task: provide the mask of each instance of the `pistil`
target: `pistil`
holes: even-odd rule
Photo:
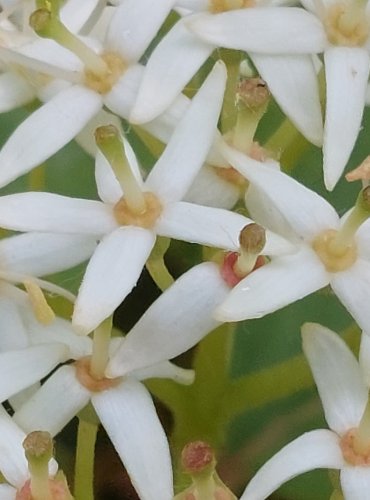
[[[101,78],[105,77],[110,71],[109,67],[102,57],[97,54],[66,28],[60,20],[58,16],[46,8],[42,8],[33,12],[30,17],[30,25],[39,36],[45,38],[52,39],[75,54],[83,63],[85,67],[85,71],[90,72]]]
[[[40,431],[36,431],[27,435],[23,443],[25,454],[27,460],[31,478],[30,484],[32,500],[52,500],[53,496],[50,489],[48,464],[53,455],[53,442],[49,433]]]
[[[109,355],[109,346],[111,337],[112,325],[112,316],[103,321],[95,330],[93,336],[93,349],[92,356],[90,360],[90,373],[93,378],[97,380],[103,379],[105,370],[108,363]]]
[[[124,193],[124,199],[127,206],[134,215],[140,215],[146,212],[147,206],[144,194],[131,169],[125,153],[125,147],[118,130],[114,125],[108,125],[97,128],[95,132],[95,139],[97,145],[109,163]]]

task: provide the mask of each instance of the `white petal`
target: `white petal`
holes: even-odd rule
[[[0,260],[2,268],[11,272],[33,275],[34,276],[46,275],[64,270],[74,266],[88,259],[93,252],[96,246],[96,240],[91,237],[63,234],[63,235],[47,233],[29,233],[2,239],[0,242]]]
[[[104,103],[112,112],[117,114],[124,119],[128,119],[130,115],[132,107],[136,99],[137,94],[141,79],[142,79],[144,68],[140,64],[136,64],[129,67],[118,81],[113,87],[109,93],[105,95],[103,99]]]
[[[12,351],[0,352],[0,359],[1,380],[0,389],[0,401],[4,401],[9,397],[38,381],[47,375],[59,363],[66,361],[68,358],[68,349],[63,345],[54,343],[28,347],[23,349]]]
[[[3,113],[24,105],[31,101],[35,98],[35,93],[31,85],[23,78],[14,73],[4,73],[0,75],[0,112]]]
[[[27,433],[37,429],[47,431],[53,436],[57,435],[69,421],[89,402],[90,396],[90,392],[79,383],[75,374],[75,368],[72,366],[63,366],[56,371],[42,386],[27,403],[24,404],[13,416],[14,421]]]
[[[2,352],[11,350],[15,350],[27,347],[29,343],[28,333],[22,320],[19,306],[12,300],[5,296],[1,296],[0,301],[1,332],[0,335],[0,351]]]
[[[251,273],[232,289],[227,299],[216,311],[216,317],[222,321],[239,321],[245,319],[258,318],[275,311],[310,294],[328,284],[330,277],[319,260],[311,250],[303,248],[299,252],[285,257],[277,257],[267,264]]]
[[[128,379],[113,389],[93,394],[92,399],[93,405],[102,423],[121,459],[141,500],[171,500],[173,496],[172,471],[170,454],[166,436],[160,423],[150,396],[142,384],[132,379]]]
[[[213,142],[218,119],[222,103],[226,80],[226,69],[223,63],[216,63],[213,69],[192,101],[185,114],[176,128],[166,148],[147,178],[145,185],[148,190],[156,193],[160,199],[166,202],[179,201],[187,192],[204,162]]]
[[[205,43],[187,29],[183,21],[179,21],[159,43],[149,58],[139,90],[137,100],[130,116],[130,120],[135,123],[140,123],[150,121],[164,111],[175,99],[181,92],[185,86],[211,54],[214,48],[211,44]]]
[[[29,477],[27,462],[24,454],[24,450],[22,443],[25,437],[25,433],[19,428],[1,406],[0,409],[0,471],[11,484],[18,488],[22,487],[25,482]]]
[[[178,366],[168,361],[163,361],[152,366],[131,372],[131,376],[138,380],[143,380],[151,378],[162,378],[171,379],[176,382],[185,385],[190,385],[194,382],[195,376],[194,370],[190,369],[185,369]]]
[[[111,207],[98,201],[72,198],[55,194],[43,192],[28,192],[0,197],[0,227],[21,231],[33,231],[90,234],[101,235],[113,230],[117,227]]]
[[[370,287],[370,262],[359,257],[355,263],[346,271],[333,274],[331,282],[331,286],[337,296],[359,325],[362,330],[369,331],[370,321],[370,310],[367,299],[369,297]]]
[[[369,333],[363,331],[361,335],[361,340],[359,354],[359,361],[360,367],[365,384],[370,388],[370,337],[369,332],[370,334],[370,328],[368,329]]]
[[[319,468],[341,468],[343,464],[342,456],[338,441],[338,437],[331,431],[321,429],[305,433],[287,445],[269,460],[257,473],[250,482],[239,500],[257,500],[266,498],[277,489],[285,482],[302,473]]]
[[[325,417],[331,429],[341,434],[358,425],[366,405],[368,393],[359,365],[353,354],[341,338],[334,332],[316,323],[305,323],[302,328],[303,350],[309,362],[321,399],[325,413]]]
[[[94,114],[98,112],[101,106],[101,97],[96,93],[80,86],[73,86],[62,92],[38,109],[28,118],[21,123],[5,144],[0,153],[0,185],[3,186],[43,162],[71,140],[83,127]]]
[[[289,7],[266,7],[235,10],[215,15],[209,14],[201,14],[189,17],[187,24],[199,37],[216,46],[259,53],[272,54],[307,54],[321,52],[326,44],[326,36],[321,22],[313,15],[301,8]]]
[[[21,407],[27,401],[38,391],[41,386],[41,382],[37,382],[19,392],[8,399],[9,404],[10,404],[14,411],[15,411]]]
[[[207,11],[209,7],[210,3],[209,0],[177,0],[176,2],[176,6],[187,9],[188,10],[198,12]]]
[[[197,175],[185,196],[183,201],[186,201],[207,206],[228,209],[233,208],[241,195],[239,187],[232,183],[224,180],[219,176],[215,170],[217,167],[205,164],[200,170]]]
[[[136,284],[142,270],[155,242],[155,234],[148,230],[132,226],[119,228],[104,238],[91,258],[78,294],[73,315],[73,323],[81,333],[89,333],[114,311]]]
[[[359,466],[355,467],[348,465],[341,470],[340,478],[342,491],[345,499],[348,500],[364,500],[367,496],[370,490],[370,470],[368,466],[366,467]]]
[[[267,83],[270,91],[283,111],[290,119],[301,133],[311,142],[318,146],[322,146],[323,136],[323,128],[318,84],[315,70],[312,59],[310,55],[281,55],[250,54],[254,64],[262,77]]]
[[[89,20],[91,16],[93,16],[95,12],[101,10],[100,4],[102,4],[102,0],[84,0],[82,3],[81,0],[69,0],[61,6],[60,11],[60,18],[63,24],[71,31],[75,33],[79,32]]]
[[[327,189],[333,189],[342,173],[349,158],[360,130],[370,66],[370,58],[367,50],[359,48],[347,47],[332,47],[325,52],[326,96],[326,113],[323,150],[324,158],[324,176]]]
[[[175,0],[156,0],[154,9],[152,0],[125,0],[116,10],[113,16],[108,30],[106,43],[109,49],[119,53],[127,62],[137,62],[143,54],[156,34],[169,13]]]
[[[3,500],[14,500],[16,499],[17,491],[15,488],[7,484],[0,484],[0,499]]]
[[[322,197],[307,188],[288,175],[253,160],[234,149],[224,145],[223,152],[227,160],[243,175],[253,184],[255,184],[270,203],[270,209],[273,213],[276,209],[289,224],[298,235],[306,239],[310,240],[323,231],[330,228],[337,228],[339,223],[339,219],[333,207]]]
[[[112,358],[106,372],[112,377],[130,372],[132,370],[147,367],[159,362],[170,359],[187,350],[194,345],[219,323],[212,318],[212,311],[224,298],[229,290],[222,279],[217,264],[207,262],[196,266],[182,276],[154,302],[125,338],[124,342]]]

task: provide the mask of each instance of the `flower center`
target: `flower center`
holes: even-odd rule
[[[79,382],[91,392],[99,392],[107,390],[116,386],[121,382],[121,378],[114,378],[114,379],[103,377],[98,379],[94,377],[91,373],[91,357],[89,356],[80,359],[75,362],[74,365],[76,369],[76,376]]]
[[[370,34],[370,24],[365,12],[365,6],[356,0],[354,1],[341,2],[331,5],[327,10],[323,22],[329,40],[333,45],[348,46],[352,47],[364,45]]]
[[[118,54],[112,52],[108,52],[101,55],[101,59],[106,63],[107,69],[103,74],[94,72],[94,70],[87,68],[85,70],[85,85],[98,93],[103,94],[109,92],[124,72],[126,68],[126,64]]]
[[[254,0],[210,0],[209,10],[214,13],[218,13],[233,10],[245,8],[254,6],[255,4]]]
[[[340,440],[340,446],[344,459],[350,464],[356,466],[370,466],[370,446],[367,450],[361,451],[357,450],[355,444],[357,428],[353,428],[348,431]]]
[[[156,196],[150,192],[144,192],[143,194],[145,202],[145,209],[140,213],[133,210],[128,206],[126,199],[123,196],[114,207],[113,210],[114,215],[117,221],[121,225],[133,225],[148,229],[152,228],[162,211],[162,205]]]
[[[347,246],[337,244],[337,236],[339,232],[335,230],[327,230],[316,237],[312,244],[312,246],[315,251],[324,265],[328,272],[338,272],[343,271],[351,267],[357,259],[357,249],[355,243],[353,242]]]

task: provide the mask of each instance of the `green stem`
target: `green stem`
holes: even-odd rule
[[[164,261],[163,257],[159,258],[148,259],[146,266],[149,273],[153,280],[161,291],[164,291],[171,286],[175,282],[172,276],[169,272]]]
[[[96,423],[88,422],[80,418],[79,420],[77,439],[77,446],[75,466],[74,496],[76,500],[94,500],[94,492],[93,488],[94,470],[95,446],[98,427]]]

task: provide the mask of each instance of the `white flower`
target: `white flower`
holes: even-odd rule
[[[304,52],[319,52],[324,45],[320,42],[311,49],[314,36],[308,31],[312,28],[315,33],[323,31],[316,27],[318,23],[316,19],[302,9],[266,6],[266,1],[255,7],[242,8],[243,2],[214,2],[197,0],[181,2],[181,7],[187,7],[193,13],[214,11],[207,14],[194,14],[184,16],[159,43],[149,58],[139,90],[136,103],[131,112],[131,121],[140,123],[144,118],[155,117],[170,105],[201,66],[217,47],[227,47],[246,50],[280,106],[301,132],[313,143],[319,146],[322,144],[322,121],[316,74],[312,59],[309,55],[295,55]],[[241,31],[250,44],[244,48],[236,45],[235,39],[242,45],[238,36]],[[221,10],[215,4],[225,3],[224,10],[235,9],[221,14],[214,13]],[[232,21],[226,35],[222,37],[224,24],[228,27],[228,15]],[[234,36],[231,41],[227,38],[230,30]],[[216,25],[214,37],[212,29],[214,23]],[[289,15],[289,22],[285,19]],[[235,4],[241,7],[236,9]],[[267,4],[273,5],[274,1]],[[285,38],[281,40],[283,33]]]
[[[307,471],[319,468],[331,468],[340,469],[340,479],[345,500],[357,500],[367,498],[370,486],[369,437],[364,429],[369,426],[368,393],[369,389],[368,380],[365,375],[369,373],[370,360],[369,355],[369,338],[363,333],[361,348],[360,365],[344,342],[332,331],[318,324],[308,323],[302,329],[304,351],[310,365],[323,405],[326,419],[331,430],[321,429],[307,432],[286,446],[266,463],[251,480],[240,500],[263,500],[282,484],[292,478]]]
[[[275,81],[270,80],[274,73],[290,71],[290,88],[297,97],[302,96],[305,111],[310,112],[311,102],[305,99],[308,84],[316,94],[316,88],[311,80],[306,84],[302,81],[305,61],[307,56],[302,54],[324,53],[326,85],[326,102],[323,149],[324,159],[324,178],[327,189],[333,189],[342,173],[352,151],[360,129],[370,65],[369,45],[370,37],[370,21],[368,3],[359,3],[351,0],[333,2],[325,0],[316,3],[309,0],[302,0],[303,4],[310,12],[295,8],[265,9],[228,12],[213,16],[203,16],[193,22],[192,27],[203,40],[222,46],[249,51],[262,76],[269,84],[273,94]],[[276,54],[285,54],[276,60]],[[259,61],[262,53],[261,67]]]
[[[144,196],[150,196],[151,210],[144,210],[144,218],[148,215],[154,219],[148,222],[139,218],[132,222],[121,219],[128,214],[132,218],[131,206],[127,212],[125,204],[131,189],[125,185],[125,198],[121,187],[102,155],[97,156],[97,181],[99,193],[104,202],[73,199],[47,193],[27,193],[5,196],[0,199],[0,226],[24,231],[34,229],[42,231],[74,232],[78,234],[106,235],[100,243],[89,264],[77,299],[73,322],[83,332],[88,333],[108,317],[132,289],[153,247],[157,234],[165,236],[227,249],[234,249],[240,231],[249,221],[243,216],[219,209],[213,209],[180,201],[185,194],[201,166],[213,140],[225,82],[225,71],[222,64],[217,64],[194,99],[172,137],[166,149],[144,183],[138,176],[137,167],[132,166],[137,183],[133,202]],[[126,146],[126,153],[133,161],[134,157]]]
[[[267,167],[224,145],[225,156],[232,165],[250,181],[259,192],[258,203],[247,203],[252,217],[259,223],[296,242],[298,251],[289,255],[275,258],[274,261],[253,272],[241,283],[234,288],[225,302],[218,310],[217,317],[225,322],[259,317],[281,308],[329,284],[362,329],[368,329],[370,322],[370,309],[366,306],[370,288],[370,242],[368,236],[369,223],[365,223],[359,226],[369,215],[368,208],[362,220],[354,220],[359,209],[355,207],[350,215],[341,219],[330,204],[318,195],[282,172]]]
[[[89,363],[84,357],[75,364],[66,365],[58,369],[28,401],[15,412],[14,419],[26,432],[38,428],[56,435],[90,400],[130,475],[138,494],[143,500],[152,499],[170,500],[173,494],[171,461],[166,437],[160,424],[150,397],[140,380],[153,377],[167,377],[183,383],[191,383],[193,379],[192,373],[174,366],[167,361],[190,348],[219,323],[212,318],[212,311],[223,296],[227,287],[213,271],[215,264],[205,263],[185,274],[156,300],[125,338],[112,340],[110,346],[110,360],[106,371],[109,376],[118,378],[97,380],[89,374]],[[90,343],[90,355],[93,348],[90,338],[83,338]]]
[[[135,97],[137,87],[142,75],[142,67],[138,62],[171,8],[173,0],[162,0],[156,3],[156,8],[152,10],[152,2],[147,0],[128,0],[117,8],[109,24],[103,44],[98,38],[82,40],[71,33],[66,34],[62,25],[56,28],[46,20],[45,30],[51,29],[47,36],[61,38],[60,43],[66,45],[68,49],[50,39],[40,39],[24,45],[16,50],[0,49],[0,59],[11,65],[18,65],[23,73],[33,79],[45,81],[45,74],[53,80],[47,85],[36,85],[39,99],[47,102],[37,110],[18,127],[5,144],[0,153],[0,185],[4,185],[46,160],[77,135],[91,119],[98,114],[104,106],[123,117],[127,118]],[[25,89],[27,85],[22,78],[10,74],[4,85],[9,94],[13,88],[13,101],[19,105],[26,99]],[[38,10],[33,24],[42,23],[39,32],[43,31],[42,16]],[[96,2],[89,1],[88,14]],[[73,8],[68,11],[67,20],[74,11]],[[87,21],[84,11],[80,16]],[[76,7],[78,13],[85,10]]]

